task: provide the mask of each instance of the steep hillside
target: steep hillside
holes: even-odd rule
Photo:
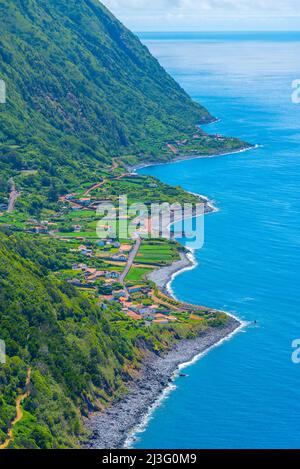
[[[227,319],[215,311],[198,319],[182,312],[182,318],[161,328],[155,321],[150,325],[133,321],[123,314],[116,302],[102,304],[102,282],[90,292],[72,287],[74,259],[70,260],[71,247],[59,243],[59,239],[75,222],[85,226],[85,208],[60,196],[74,191],[76,197],[83,197],[93,189],[102,197],[115,197],[123,187],[135,202],[145,196],[153,200],[153,191],[161,202],[186,197],[182,189],[168,187],[150,178],[132,180],[125,172],[122,164],[160,158],[163,150],[165,159],[172,158],[179,147],[190,152],[219,153],[240,148],[245,144],[239,140],[206,135],[200,128],[195,135],[195,124],[211,122],[212,118],[204,108],[193,102],[151,55],[145,46],[96,0],[5,0],[0,3],[0,78],[6,81],[7,103],[0,106],[0,339],[6,342],[7,363],[0,366],[0,444],[5,442],[15,416],[17,397],[26,394],[23,417],[14,427],[10,448],[70,448],[78,446],[84,434],[83,417],[90,411],[102,408],[125,392],[127,384],[135,377],[147,350],[161,352],[180,339],[194,336],[210,326],[218,326]],[[95,256],[85,262],[103,262]],[[95,230],[94,220],[90,220],[89,230]],[[64,216],[67,224],[61,227]],[[124,156],[121,161],[114,156]]]
[[[14,447],[40,447],[75,446],[79,437],[83,432],[81,415],[98,404],[106,402],[117,392],[127,378],[124,365],[128,359],[134,360],[134,351],[133,344],[112,331],[100,308],[78,293],[67,284],[63,284],[48,276],[45,265],[58,260],[55,251],[47,252],[46,246],[33,244],[28,238],[9,238],[0,234],[0,336],[6,343],[8,362],[0,367],[0,441],[4,441],[7,430],[15,415],[15,399],[24,386],[27,367],[32,366],[31,381],[31,396],[25,403],[25,416],[15,429]],[[31,255],[35,260],[35,264],[29,259]]]
[[[1,35],[0,40],[0,77],[7,82],[7,104],[0,107],[0,138],[3,162],[18,169],[22,167],[35,167],[48,168],[50,161],[54,166],[75,165],[93,160],[107,162],[110,156],[150,149],[152,140],[164,141],[190,129],[197,123],[210,121],[211,117],[205,109],[193,102],[151,55],[145,46],[96,0],[7,0],[0,4]],[[15,155],[12,159],[7,157],[8,152]]]
[[[6,343],[8,363],[0,366],[0,441],[3,441],[9,424],[13,419],[15,411],[15,399],[24,385],[27,367],[32,366],[31,383],[31,396],[26,402],[26,417],[16,430],[15,447],[40,447],[75,446],[79,437],[83,432],[81,415],[92,409],[104,404],[121,392],[123,384],[130,378],[125,366],[128,362],[133,369],[137,364],[138,354],[135,350],[134,341],[121,336],[108,322],[109,317],[93,302],[82,295],[66,283],[59,282],[49,275],[46,265],[55,266],[59,260],[59,254],[47,243],[32,241],[27,237],[8,237],[0,233],[0,336]]]
[[[4,442],[12,421],[15,417],[16,397],[24,392],[27,373],[31,370],[29,396],[24,403],[24,416],[14,428],[11,448],[49,448],[76,447],[85,433],[82,417],[90,411],[102,408],[124,393],[127,385],[137,374],[146,350],[160,352],[168,348],[176,339],[192,337],[205,327],[205,320],[192,326],[174,325],[163,328],[159,326],[144,327],[128,319],[124,321],[113,304],[105,309],[100,308],[99,302],[82,293],[66,282],[57,280],[55,272],[67,264],[64,251],[49,238],[30,237],[26,235],[8,235],[0,232],[0,338],[6,342],[7,363],[0,366],[0,445]]]

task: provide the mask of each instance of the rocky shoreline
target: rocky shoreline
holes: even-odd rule
[[[211,328],[200,334],[197,338],[179,341],[172,349],[162,356],[149,352],[140,372],[139,378],[129,385],[128,394],[120,400],[115,402],[103,412],[95,413],[86,421],[86,426],[91,432],[91,436],[85,447],[95,449],[115,449],[126,448],[134,438],[134,433],[147,417],[155,405],[172,384],[174,378],[178,373],[180,365],[191,361],[228,337],[243,325],[234,317],[228,315],[228,322],[224,327]],[[170,265],[156,270],[150,273],[147,278],[155,283],[160,290],[170,295],[168,287],[174,276],[185,269],[192,268],[196,264],[188,250],[180,252],[180,260],[174,262]],[[199,196],[206,203],[205,214],[216,210],[204,196]]]
[[[86,425],[92,435],[85,447],[95,449],[114,449],[127,448],[135,438],[135,433],[164,393],[172,384],[174,379],[179,372],[180,365],[191,362],[230,336],[242,327],[242,323],[235,317],[228,315],[228,321],[226,325],[204,331],[196,338],[187,340],[178,341],[171,350],[160,356],[152,352],[148,353],[147,358],[144,362],[138,378],[129,386],[127,395],[102,412],[93,414],[87,421]],[[160,290],[170,295],[169,285],[176,274],[184,270],[191,268],[196,264],[188,250],[180,252],[180,259],[170,265],[156,270],[148,274],[147,278],[155,283]],[[204,196],[196,194],[204,205],[204,214],[216,211],[211,201]],[[181,161],[185,159],[212,157],[222,154],[207,156],[191,156],[179,158],[170,162]],[[148,165],[145,164],[130,168],[132,172]],[[237,153],[248,150],[254,147],[247,147],[235,152]]]
[[[135,433],[151,413],[154,407],[172,385],[174,379],[178,374],[181,365],[191,362],[214,346],[226,339],[242,327],[242,323],[235,317],[228,315],[228,322],[223,327],[211,328],[201,333],[197,338],[178,341],[173,348],[161,356],[149,351],[143,365],[138,378],[129,386],[127,395],[102,412],[93,414],[86,424],[92,435],[85,447],[93,449],[114,449],[127,448],[135,439]],[[159,269],[149,274],[148,279],[156,283],[159,289],[169,295],[168,286],[175,274],[193,267],[194,263],[187,252],[180,252],[181,259],[168,266]]]
[[[152,411],[155,405],[169,388],[180,369],[180,365],[191,362],[214,346],[226,339],[242,327],[242,323],[235,317],[228,315],[228,323],[221,327],[211,328],[201,333],[197,338],[178,341],[173,348],[161,356],[149,351],[137,379],[129,385],[128,394],[118,401],[114,402],[111,406],[102,412],[95,413],[86,421],[86,426],[91,432],[91,436],[85,447],[95,449],[114,449],[127,448],[135,438],[134,434]],[[180,252],[180,259],[169,266],[164,267],[150,273],[147,278],[155,283],[160,290],[170,295],[168,285],[172,280],[175,274],[188,268],[192,268],[194,263],[188,252]]]
[[[193,267],[194,263],[190,257],[189,258],[188,252],[180,252],[180,260],[172,263],[172,264],[154,271],[147,275],[147,279],[155,283],[160,290],[169,295],[170,293],[168,289],[168,285],[172,280],[175,274],[177,274],[180,272]]]
[[[128,395],[114,404],[102,413],[93,414],[87,424],[88,429],[92,432],[91,438],[86,446],[87,448],[100,449],[117,449],[128,447],[128,442],[134,438],[134,433],[138,425],[140,425],[164,391],[172,382],[179,370],[179,366],[192,360],[234,333],[242,325],[237,319],[230,317],[228,322],[225,326],[217,328],[211,328],[194,339],[184,340],[179,342],[168,352],[163,356],[158,356],[154,353],[150,353],[141,371],[138,379],[130,385]]]
[[[195,159],[200,159],[213,158],[222,156],[231,155],[242,153],[246,151],[252,150],[258,147],[258,145],[253,145],[249,144],[243,146],[239,149],[231,151],[222,152],[222,151],[212,154],[204,154],[200,155],[198,154],[182,155],[178,155],[169,160],[163,161],[150,161],[146,163],[142,163],[130,166],[127,167],[127,170],[133,173],[137,171],[146,167],[153,166],[178,163],[184,161]]]

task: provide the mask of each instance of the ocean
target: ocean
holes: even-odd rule
[[[234,136],[260,146],[256,149],[242,153],[206,159],[196,159],[173,164],[148,167],[139,171],[144,174],[150,174],[169,184],[182,186],[189,191],[205,195],[213,200],[219,211],[205,217],[205,243],[203,248],[195,251],[196,267],[177,276],[172,283],[173,292],[179,299],[225,310],[249,323],[243,330],[211,351],[186,369],[188,377],[175,380],[176,387],[156,408],[143,431],[136,434],[134,448],[300,448],[300,365],[292,362],[292,342],[300,337],[300,305],[299,282],[300,240],[300,207],[299,198],[300,174],[300,105],[292,102],[292,81],[300,78],[300,33],[140,33],[141,39],[169,72],[195,100],[206,106],[220,121],[205,128],[208,132]]]

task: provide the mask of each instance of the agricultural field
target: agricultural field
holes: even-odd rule
[[[111,200],[118,200],[120,195],[126,195],[128,199],[128,204],[137,203],[146,204],[167,202],[171,204],[177,202],[184,203],[198,203],[199,199],[195,195],[187,193],[181,187],[171,187],[152,177],[148,176],[140,176],[132,175],[118,179],[112,179],[107,181],[105,185],[98,188],[92,193],[93,197],[100,198],[107,198],[108,194]]]
[[[136,267],[132,267],[132,268],[126,278],[126,282],[129,283],[134,284],[138,284],[144,281],[144,279],[145,275],[150,273],[150,270],[147,268]]]
[[[167,242],[155,242],[143,243],[137,255],[136,259],[136,263],[161,264],[169,264],[179,259],[178,249],[176,243],[171,243]]]

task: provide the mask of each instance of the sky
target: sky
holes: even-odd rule
[[[300,0],[101,0],[126,26],[135,31],[240,31],[258,30],[263,31],[271,30],[300,31]]]

